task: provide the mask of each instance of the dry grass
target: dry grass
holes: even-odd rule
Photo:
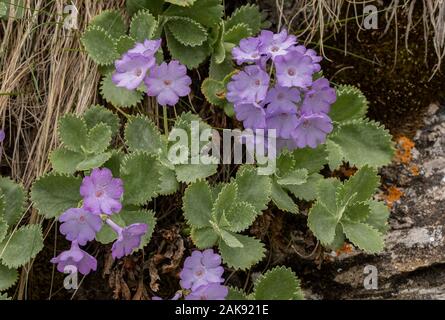
[[[80,48],[79,33],[91,18],[107,7],[122,7],[125,1],[78,1],[77,7],[79,10],[78,23],[80,30],[76,32],[69,32],[63,29],[61,22],[63,9],[67,2],[60,0],[51,1],[35,0],[26,0],[25,16],[19,20],[12,19],[0,20],[0,84],[0,127],[6,128],[7,138],[6,145],[11,152],[1,160],[7,162],[11,170],[11,177],[20,182],[28,189],[36,178],[49,170],[48,155],[57,144],[57,121],[63,114],[74,111],[81,114],[90,104],[95,102],[99,77],[96,65],[89,60]],[[23,268],[17,295],[18,299],[26,299],[27,274],[30,266]],[[24,217],[24,221],[33,223],[40,222],[41,218],[32,210]]]

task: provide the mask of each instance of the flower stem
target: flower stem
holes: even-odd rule
[[[163,116],[164,132],[164,133],[167,138],[169,134],[168,129],[168,120],[167,107],[165,106],[163,106]]]
[[[106,219],[106,222],[113,230],[114,231],[119,235],[122,232],[123,228],[118,225],[110,219],[108,219],[110,218]]]

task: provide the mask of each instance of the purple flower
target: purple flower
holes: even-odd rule
[[[86,211],[82,208],[71,208],[64,213],[60,216],[59,221],[63,223],[60,226],[60,232],[65,235],[67,240],[72,241],[77,241],[79,245],[85,245],[89,241],[94,240],[97,232],[99,232],[102,226],[102,220],[99,216]]]
[[[154,57],[150,58],[147,58],[141,55],[133,57],[129,55],[124,54],[121,59],[115,61],[115,65],[116,71],[113,73],[112,78],[113,83],[118,87],[122,87],[128,90],[134,90],[140,86],[144,79],[148,70],[156,63]]]
[[[161,44],[161,40],[146,40],[142,43],[138,43],[131,49],[123,55],[121,59],[115,61],[115,66],[116,70],[112,76],[112,80],[115,85],[119,87],[123,87],[129,90],[133,90],[139,87],[143,81],[147,73],[147,71],[155,65],[155,55]]]
[[[310,113],[321,113],[319,112],[327,113],[330,111],[330,107],[336,100],[336,94],[335,89],[331,88],[328,80],[324,78],[320,78],[313,82],[311,89],[305,94],[304,100],[302,106],[302,112],[307,114]]]
[[[269,75],[257,65],[252,65],[244,67],[244,70],[234,75],[227,86],[228,91],[227,96],[227,100],[235,104],[242,103],[260,103],[266,96],[269,85]]]
[[[292,112],[285,113],[285,112],[280,113],[268,114],[266,120],[266,124],[268,129],[276,129],[276,133],[277,137],[286,138],[284,139],[290,138],[292,133],[296,127],[298,119],[297,120],[296,109]]]
[[[245,128],[257,129],[261,128],[265,128],[266,124],[266,114],[265,110],[261,105],[254,103],[249,103],[245,104],[235,104],[234,108],[237,120],[242,121]]]
[[[148,58],[152,59],[155,55],[159,48],[160,48],[162,40],[160,39],[158,40],[146,40],[142,43],[136,43],[134,47],[127,52],[126,54],[132,57],[142,56]]]
[[[293,113],[295,114],[297,110],[296,103],[300,102],[301,99],[300,92],[297,88],[292,88],[282,87],[277,85],[277,86],[269,90],[269,91],[264,102],[269,105],[267,107],[268,114],[283,113]]]
[[[112,256],[114,259],[123,257],[132,253],[134,249],[138,249],[141,244],[142,237],[147,233],[148,227],[145,223],[135,223],[123,228],[116,224],[111,219],[107,219],[106,222],[118,235],[118,239],[114,243],[112,247]]]
[[[77,268],[78,272],[84,275],[89,274],[91,270],[96,271],[97,267],[97,260],[86,252],[79,248],[77,241],[73,241],[70,250],[64,251],[60,255],[56,257],[51,259],[51,263],[57,264],[57,270],[63,273],[66,266],[73,266]]]
[[[185,300],[225,300],[225,299],[228,294],[228,288],[225,286],[216,283],[212,283],[210,284],[204,285],[199,287],[194,290],[188,295],[185,298]]]
[[[316,148],[320,144],[325,142],[327,134],[333,130],[332,120],[324,113],[319,113],[317,114],[309,114],[307,115],[303,114],[299,120],[295,129],[292,136],[295,141],[296,145],[300,148],[308,146],[312,148]]]
[[[97,168],[92,171],[91,175],[84,178],[79,192],[84,199],[84,209],[95,214],[105,214],[110,215],[113,213],[117,213],[122,209],[122,205],[120,199],[123,193],[123,182],[121,179],[112,177],[112,172],[107,168],[101,169]]]
[[[2,130],[0,130],[0,143],[2,143],[4,141],[5,137],[5,132]]]
[[[261,56],[259,49],[260,43],[260,39],[256,37],[249,37],[240,41],[239,46],[232,49],[232,56],[236,61],[238,65],[247,62],[252,62],[256,63],[260,60]]]
[[[284,28],[280,33],[276,34],[272,32],[267,30],[263,30],[260,35],[259,38],[261,42],[260,49],[260,53],[268,55],[266,56],[272,57],[272,60],[279,56],[286,55],[289,51],[290,48],[294,46],[297,42],[297,38],[292,35],[288,35],[287,31]]]
[[[317,55],[317,54],[314,50],[310,49],[308,49],[304,46],[302,45],[298,45],[300,46],[294,46],[292,50],[299,52],[304,55],[310,57],[312,60],[314,71],[314,72],[318,72],[322,69],[319,63],[320,61],[321,63],[322,57]]]
[[[280,86],[289,87],[294,87],[306,88],[311,85],[312,81],[312,77],[314,70],[311,58],[296,51],[293,51],[283,56],[278,56],[275,61],[277,81]]]
[[[211,283],[220,283],[224,281],[222,277],[224,270],[221,265],[221,256],[217,254],[216,255],[212,249],[207,249],[202,252],[198,251],[194,251],[190,257],[187,257],[184,263],[184,267],[180,274],[181,282],[180,280],[181,288],[195,290],[199,287]]]
[[[190,86],[192,81],[188,75],[186,67],[175,60],[173,60],[168,64],[164,62],[159,66],[153,67],[149,74],[145,79],[145,83],[147,87],[147,94],[150,96],[156,96],[159,104],[163,106],[169,105],[173,106],[179,101],[179,97],[187,96],[191,92]]]

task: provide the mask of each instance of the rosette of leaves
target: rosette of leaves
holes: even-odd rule
[[[218,184],[212,187],[203,179],[192,184],[186,189],[183,199],[183,207],[184,215],[191,228],[191,236],[195,245],[201,249],[218,246],[222,259],[227,265],[236,269],[247,269],[261,260],[264,256],[265,250],[264,246],[259,240],[239,233],[250,227],[256,218],[265,209],[270,199],[271,185],[269,176],[258,175],[254,166],[243,166],[238,171],[236,177],[229,183]]]
[[[304,296],[300,286],[300,282],[293,271],[289,268],[279,266],[267,271],[266,273],[257,278],[254,282],[254,288],[251,294],[246,294],[243,290],[229,286],[229,293],[226,299],[229,300],[303,300]]]
[[[317,199],[310,211],[308,217],[308,226],[320,242],[325,246],[335,249],[341,247],[346,238],[357,247],[369,253],[377,253],[383,250],[384,244],[383,234],[387,231],[387,220],[389,216],[389,209],[381,202],[371,199],[379,185],[379,177],[375,168],[364,166],[356,172],[356,174],[343,183],[339,180],[334,178],[325,179],[320,182],[317,187]]]
[[[151,120],[143,116],[132,117],[128,122],[125,129],[125,137],[126,143],[130,151],[141,151],[156,157],[161,178],[161,184],[157,194],[166,195],[176,192],[179,187],[179,182],[191,183],[199,179],[206,178],[216,173],[217,169],[217,164],[213,163],[193,163],[191,160],[193,144],[200,139],[202,132],[210,127],[197,116],[190,113],[183,113],[177,119],[170,133],[170,140],[161,134],[159,130]],[[209,143],[205,141],[201,141],[195,148],[199,151]],[[179,161],[171,161],[169,155],[169,151],[174,152]],[[196,132],[193,133],[192,124],[196,125]],[[179,137],[179,141],[175,140]]]
[[[22,187],[18,184],[8,178],[0,177],[0,291],[6,290],[15,284],[18,278],[18,268],[29,262],[40,252],[43,247],[42,227],[38,224],[24,225],[20,227],[16,227],[21,220],[25,212],[25,205],[27,201],[27,197]],[[5,300],[7,297],[0,294]]]
[[[111,158],[112,154],[109,147],[113,137],[118,133],[119,127],[119,118],[110,111],[101,106],[91,106],[82,118],[73,114],[67,114],[60,119],[59,124],[58,131],[62,146],[56,149],[51,153],[50,158],[54,172],[61,174],[72,174],[78,171],[85,171],[102,166],[107,161]]]

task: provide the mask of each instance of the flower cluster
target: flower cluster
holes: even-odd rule
[[[191,79],[187,74],[187,68],[174,59],[168,63],[164,62],[157,66],[155,55],[161,45],[161,39],[157,40],[146,40],[142,43],[138,43],[131,49],[124,54],[119,60],[115,61],[115,71],[112,76],[112,81],[116,86],[125,88],[129,90],[136,90],[144,82],[148,96],[156,96],[159,104],[163,106],[169,105],[173,106],[179,101],[179,97],[187,96],[190,92]]]
[[[80,193],[83,198],[83,206],[80,208],[70,208],[60,216],[59,220],[61,223],[59,230],[68,240],[72,242],[70,250],[64,251],[58,256],[52,259],[51,262],[57,264],[58,271],[63,272],[66,266],[75,266],[80,273],[85,275],[97,269],[97,260],[79,247],[82,246],[95,239],[96,233],[100,231],[103,225],[103,220],[116,232],[117,238],[112,247],[112,254],[113,258],[119,258],[132,253],[132,251],[140,246],[142,238],[148,230],[147,224],[137,223],[124,227],[119,226],[109,218],[112,214],[119,213],[122,208],[121,199],[124,191],[122,179],[113,178],[111,171],[106,168],[101,169],[97,168],[92,170],[91,175],[84,177],[80,189]]]
[[[185,300],[224,300],[228,294],[228,288],[220,283],[225,282],[222,277],[224,270],[221,264],[221,256],[217,254],[211,249],[202,251],[194,251],[191,256],[186,258],[185,260],[183,269],[180,274],[180,284],[183,290],[189,293],[185,296]],[[181,297],[182,293],[178,292],[173,298],[172,300],[177,300]],[[156,296],[152,300],[163,300]]]
[[[237,119],[243,122],[244,127],[250,129],[276,129],[277,149],[287,148],[291,150],[308,146],[314,148],[318,145],[325,142],[326,136],[333,128],[332,121],[328,115],[331,106],[336,100],[335,90],[331,88],[328,80],[324,78],[315,79],[317,74],[321,69],[320,64],[321,58],[312,50],[298,44],[295,36],[289,34],[284,30],[277,34],[263,30],[258,37],[251,37],[241,40],[238,47],[233,48],[232,54],[238,65],[247,64],[241,71],[233,76],[227,86],[227,98],[234,106]]]

